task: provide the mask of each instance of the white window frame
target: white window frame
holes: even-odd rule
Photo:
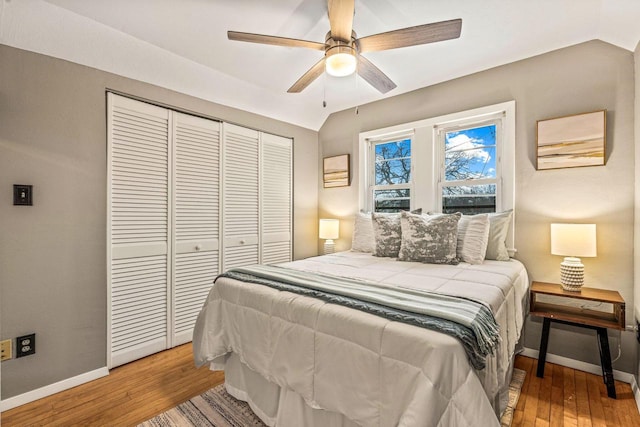
[[[391,140],[412,134],[411,209],[422,208],[424,212],[441,210],[441,190],[439,186],[441,179],[441,156],[444,156],[444,148],[439,149],[438,140],[438,129],[469,123],[482,123],[502,115],[502,143],[500,148],[496,147],[497,163],[500,167],[496,203],[496,211],[500,212],[515,208],[515,100],[497,104],[426,119],[359,133],[359,209],[365,211],[373,211],[373,191],[371,186],[375,179],[375,171],[370,146],[371,141]],[[514,246],[515,211],[507,241],[508,248],[512,251]]]
[[[438,185],[438,189],[435,202],[436,211],[442,212],[443,193],[445,187],[456,186],[471,186],[493,184],[496,186],[496,211],[501,211],[500,207],[503,206],[502,199],[502,150],[504,143],[503,129],[505,116],[505,112],[499,112],[492,117],[488,117],[465,119],[441,125],[434,125],[434,131],[436,134],[436,144],[435,149],[437,153],[439,170],[437,179]],[[445,155],[446,143],[445,138],[447,133],[454,131],[462,131],[487,126],[494,125],[496,129],[495,143],[496,167],[496,174],[495,178],[470,179],[451,181],[446,181],[445,176],[446,169],[445,166],[446,162]]]
[[[368,197],[371,208],[370,210],[373,211],[375,207],[375,191],[386,190],[397,190],[408,189],[409,191],[410,209],[413,209],[413,196],[414,192],[413,179],[414,166],[413,157],[413,148],[414,142],[413,137],[413,133],[403,133],[396,135],[387,137],[368,140],[368,157],[371,161],[369,169],[368,184]],[[408,183],[397,184],[377,185],[375,183],[375,162],[376,160],[375,151],[377,145],[410,139],[411,149],[411,155],[410,178]]]

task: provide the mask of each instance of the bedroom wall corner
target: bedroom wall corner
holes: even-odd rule
[[[560,257],[550,255],[549,223],[565,221],[595,222],[598,226],[598,258],[584,259],[589,286],[618,290],[631,307],[634,293],[634,256],[633,252],[634,214],[634,53],[598,40],[593,40],[368,104],[360,106],[358,114],[352,109],[336,112],[329,117],[320,130],[321,157],[347,153],[351,154],[352,180],[350,187],[323,189],[319,182],[319,213],[341,219],[341,234],[337,246],[339,250],[349,249],[354,215],[358,212],[358,133],[512,100],[516,100],[516,240],[517,256],[526,266],[532,280],[558,282]],[[535,167],[536,120],[607,109],[607,141],[606,166],[537,171]],[[549,351],[564,357],[598,365],[599,361],[595,335],[573,327],[554,326],[549,343]],[[621,342],[622,356],[614,365],[615,369],[629,373],[636,373],[637,350],[633,332],[611,332],[612,358],[617,356],[618,342]],[[528,320],[525,331],[525,347],[538,349],[542,322]],[[633,322],[632,310],[628,310],[627,325]]]
[[[7,339],[33,332],[37,335],[36,355],[2,362],[2,400],[13,398],[106,366],[107,338],[106,198],[107,182],[106,90],[110,89],[185,111],[216,118],[278,135],[292,137],[294,141],[294,230],[294,259],[317,255],[317,232],[318,132],[165,89],[70,62],[0,44],[0,339]],[[12,206],[12,184],[33,184],[33,206]]]
[[[634,222],[634,300],[633,304],[634,324],[637,325],[640,320],[640,40],[634,52],[634,76],[635,82],[634,121],[635,173]],[[636,367],[635,375],[637,384],[640,384],[640,343],[636,343],[637,350]],[[637,396],[639,403],[640,401],[640,396]]]

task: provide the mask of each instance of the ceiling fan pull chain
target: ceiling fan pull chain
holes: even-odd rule
[[[326,108],[327,105],[326,100],[326,75],[324,75],[323,78],[323,104],[322,102],[323,108]]]
[[[359,97],[358,102],[355,108],[355,114],[358,115],[359,113],[359,106],[361,98],[361,95],[359,91],[359,83],[358,74],[356,73],[354,73],[355,84],[356,88],[356,97]]]

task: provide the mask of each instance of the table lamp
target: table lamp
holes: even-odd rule
[[[551,224],[551,253],[554,255],[566,256],[560,266],[562,289],[569,291],[575,291],[579,292],[584,283],[584,266],[579,257],[597,257],[596,244],[596,224]]]
[[[335,247],[333,239],[337,239],[339,236],[339,219],[320,219],[319,224],[319,239],[325,239],[324,248],[324,254],[330,254],[335,252]]]

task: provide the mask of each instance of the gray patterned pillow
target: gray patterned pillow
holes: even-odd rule
[[[425,263],[458,265],[459,261],[456,255],[458,226],[461,214],[457,213],[432,217],[401,212],[401,245],[398,257],[399,261],[416,261]]]
[[[375,242],[375,247],[373,253],[374,256],[383,257],[397,257],[401,243],[401,228],[400,223],[401,213],[374,213],[371,214],[373,226]],[[410,212],[413,214],[422,214],[422,208],[418,208]]]
[[[375,250],[374,255],[378,257],[397,257],[401,243],[401,229],[400,214],[390,214],[372,213],[373,226],[375,239]]]

